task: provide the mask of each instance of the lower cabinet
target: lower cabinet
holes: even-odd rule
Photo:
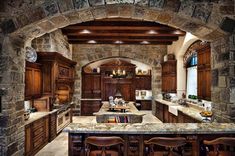
[[[156,105],[156,111],[155,116],[164,123],[199,123],[201,122],[185,114],[180,111],[178,111],[178,116],[176,116],[168,111],[168,106],[159,102],[156,101],[155,103]]]
[[[141,110],[152,110],[152,101],[150,100],[136,100],[136,103],[140,103],[141,105]]]
[[[93,116],[94,111],[95,112],[98,112],[100,110],[101,106],[101,101],[99,100],[82,100],[81,103],[81,116]]]
[[[31,123],[25,126],[25,154],[26,156],[30,156],[34,155],[43,147],[48,143],[49,139],[49,116],[46,116]]]
[[[55,113],[50,114],[50,119],[49,117],[50,121],[49,134],[50,134],[49,141],[51,141],[55,139],[57,135],[57,125],[56,127],[57,123],[56,124],[57,120],[56,122],[57,116],[57,112],[53,112]]]

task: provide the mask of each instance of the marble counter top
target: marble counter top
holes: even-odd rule
[[[27,125],[39,119],[44,117],[57,111],[57,109],[55,109],[49,112],[38,112],[30,113],[30,115],[29,119],[25,121],[25,125]]]
[[[203,122],[203,118],[200,114],[200,112],[204,109],[199,107],[197,108],[196,106],[192,105],[191,105],[188,107],[183,106],[176,103],[173,103],[165,100],[159,99],[154,100],[156,101],[169,106],[179,106],[177,107],[178,111],[179,111],[186,115],[187,115],[199,121]]]
[[[92,98],[83,98],[79,100],[84,101],[101,101],[103,99],[95,98],[96,99]]]
[[[235,124],[233,123],[136,123],[132,124],[116,123],[115,124],[111,123],[72,123],[63,130],[65,132],[74,133],[90,133],[99,134],[103,133],[108,134],[235,134]]]

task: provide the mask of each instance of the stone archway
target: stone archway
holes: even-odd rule
[[[1,58],[0,71],[0,93],[2,105],[0,136],[5,136],[0,138],[0,149],[1,155],[23,155],[24,151],[24,123],[23,119],[24,81],[24,43],[31,39],[65,26],[81,22],[90,21],[96,19],[117,17],[138,19],[142,20],[155,21],[188,31],[202,39],[212,41],[212,99],[216,113],[215,115],[218,121],[235,121],[235,99],[234,95],[235,89],[235,71],[234,64],[228,62],[228,60],[234,60],[235,42],[235,33],[231,34],[233,30],[225,27],[226,23],[234,28],[233,24],[234,15],[227,9],[235,5],[228,2],[201,2],[195,3],[194,1],[164,0],[155,1],[151,0],[139,0],[135,1],[131,0],[121,1],[112,0],[100,1],[85,0],[83,1],[75,0],[41,1],[5,1],[1,2],[1,10],[5,11],[4,15],[5,19],[1,22],[0,41]],[[231,33],[229,34],[221,30],[220,27],[225,30]]]

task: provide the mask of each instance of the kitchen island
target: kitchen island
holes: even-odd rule
[[[96,117],[97,124],[98,123],[107,123],[111,122],[120,123],[141,123],[145,114],[137,109],[134,105],[134,102],[129,102],[124,105],[116,105],[111,107],[109,103],[110,102],[105,101],[103,103],[102,101],[102,106],[98,112],[94,113],[93,113]]]

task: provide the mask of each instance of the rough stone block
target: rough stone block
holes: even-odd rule
[[[134,2],[134,0],[106,0],[106,4],[122,4],[126,3],[126,4],[130,3],[128,4],[133,4]]]
[[[218,86],[221,87],[227,87],[227,83],[226,78],[225,76],[219,76]]]
[[[230,99],[230,89],[224,88],[226,89],[221,89],[220,96],[220,101],[225,103],[229,103]]]
[[[181,4],[180,0],[168,0],[165,2],[164,9],[169,11],[178,12]]]
[[[222,21],[220,25],[220,28],[225,31],[231,33],[234,31],[235,27],[235,20],[231,19],[232,18],[225,17]]]
[[[74,9],[72,0],[57,0],[58,5],[60,10],[60,12],[64,12]]]
[[[91,11],[89,10],[83,10],[85,11],[81,11],[79,14],[80,19],[84,22],[94,20],[94,18]]]
[[[196,32],[200,29],[201,25],[195,23],[189,22],[188,22],[184,24],[182,28],[184,30],[191,32]]]
[[[16,111],[21,110],[25,109],[24,108],[24,101],[20,101],[16,103],[16,108],[15,106]]]
[[[57,15],[59,16],[52,17],[50,20],[54,25],[55,26],[58,28],[61,28],[66,26],[70,24],[68,20],[67,20],[65,16],[61,15]]]
[[[12,19],[8,19],[10,20],[5,20],[0,24],[0,28],[1,28],[3,33],[7,34],[8,33],[14,32],[16,29],[16,27]]]
[[[92,12],[94,19],[99,19],[106,18],[106,8],[103,6],[99,7],[94,7],[96,8],[92,9]]]
[[[171,14],[166,13],[163,13],[159,14],[158,18],[157,18],[159,22],[164,24],[169,22],[170,21],[171,21],[173,15]]]
[[[219,60],[219,62],[222,61],[228,61],[230,57],[230,53],[228,52],[226,53],[219,54],[218,62]]]
[[[224,67],[220,69],[219,70],[219,75],[222,76],[228,76],[229,74],[229,67]]]
[[[7,147],[7,156],[11,156],[12,155],[18,151],[18,147],[16,146],[18,146],[17,142],[15,142],[11,144]]]
[[[171,21],[169,21],[169,24],[174,26],[175,27],[181,28],[181,27],[189,20],[178,15],[176,15],[172,17]]]
[[[136,5],[143,6],[148,6],[149,1],[147,0],[136,0],[134,1]]]
[[[106,8],[106,15],[108,18],[117,17],[119,16],[119,10],[117,6],[113,5],[107,5]]]
[[[235,8],[234,10],[234,5],[226,5],[224,6],[220,6],[220,13],[224,15],[234,15],[235,11],[234,12]]]
[[[233,87],[234,88],[230,88],[230,103],[234,103],[235,105],[235,88]]]
[[[59,13],[59,9],[57,3],[52,1],[53,2],[45,3],[43,4],[43,8],[46,16],[52,16],[58,13]]]
[[[229,81],[230,81],[230,87],[235,87],[235,77],[231,77]]]
[[[128,18],[132,17],[132,16],[134,12],[134,7],[130,5],[121,5],[117,8],[119,9],[119,13],[120,17]]]
[[[205,7],[201,5],[197,5],[192,16],[196,18],[201,20],[202,21],[206,23],[211,13],[212,6]]]
[[[180,7],[179,12],[181,13],[179,14],[185,15],[191,17],[192,16],[196,6],[195,5],[195,4],[190,1],[184,0],[186,1],[182,1]]]
[[[142,7],[135,7],[134,14],[133,13],[133,18],[138,19],[143,19],[145,13],[145,9]]]
[[[77,9],[88,8],[89,6],[88,0],[73,0],[74,4],[74,7]]]
[[[79,13],[75,12],[70,12],[63,15],[68,19],[70,24],[75,24],[83,22],[82,21],[80,17],[79,18]]]
[[[161,8],[160,9],[163,8],[165,1],[166,0],[149,0],[149,5],[150,7],[159,8],[157,9]]]
[[[9,118],[8,116],[0,116],[0,127],[7,127],[8,126]]]
[[[160,12],[156,10],[149,9],[145,11],[145,14],[143,19],[149,21],[157,21],[158,15],[159,17]]]
[[[40,23],[39,22],[38,26],[43,29],[43,30],[47,32],[56,28],[55,27],[50,21],[44,21]],[[40,43],[39,42],[39,44],[40,44]]]
[[[89,2],[90,6],[94,6],[103,5],[105,4],[105,0],[89,0]]]

